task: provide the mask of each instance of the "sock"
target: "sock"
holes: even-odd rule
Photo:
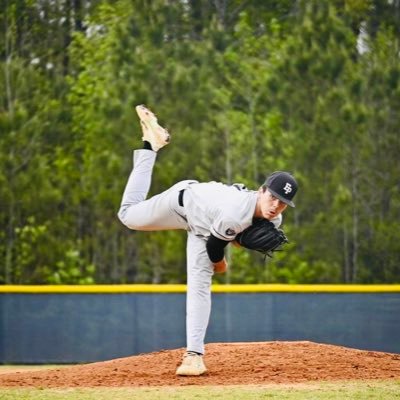
[[[143,149],[149,150],[153,150],[150,143],[151,142],[145,141],[143,143]]]

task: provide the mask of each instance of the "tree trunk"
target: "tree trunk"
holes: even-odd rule
[[[351,261],[352,267],[351,282],[355,282],[357,278],[358,270],[358,251],[359,247],[358,238],[358,225],[359,220],[358,215],[358,199],[357,176],[357,172],[354,168],[352,175],[352,188],[351,186],[352,193],[352,257]],[[355,157],[352,158],[355,160]]]
[[[227,128],[224,128],[225,151],[225,173],[228,184],[232,184],[232,165],[231,154],[230,133]],[[231,267],[232,255],[231,246],[228,245],[225,250],[226,258],[228,265],[228,269],[226,273],[226,283],[229,284],[230,282],[231,271]]]
[[[12,57],[12,30],[9,26],[9,11],[7,6],[6,8],[6,14],[4,19],[5,23],[5,63],[4,70],[5,78],[6,94],[6,98],[7,108],[10,119],[13,119],[14,113],[13,100],[12,96],[11,79],[10,68]]]
[[[350,280],[350,269],[349,250],[349,246],[348,231],[346,226],[344,222],[343,224],[343,257],[342,276],[342,280],[347,284]]]
[[[63,25],[63,34],[64,38],[63,49],[63,61],[62,59],[63,67],[63,72],[64,76],[68,75],[69,69],[69,57],[68,48],[70,44],[71,40],[71,6],[70,2],[73,0],[67,0],[65,3],[65,7],[66,7],[65,11],[66,15],[65,16],[65,21]]]
[[[253,178],[254,182],[258,182],[259,178],[258,165],[257,142],[257,133],[254,115],[255,115],[255,109],[256,101],[255,96],[252,96],[249,101],[249,113],[251,130],[252,138],[252,151],[251,158],[253,165]]]

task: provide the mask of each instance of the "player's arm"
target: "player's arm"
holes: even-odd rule
[[[210,259],[214,266],[214,271],[217,273],[221,273],[225,272],[228,266],[226,260],[224,256],[224,251],[225,247],[229,244],[229,241],[223,240],[216,237],[211,233],[207,241],[206,246],[207,253]]]

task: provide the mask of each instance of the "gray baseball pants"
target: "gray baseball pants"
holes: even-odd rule
[[[134,150],[134,166],[127,183],[123,196],[118,216],[122,223],[132,230],[149,231],[183,229],[188,231],[187,246],[187,286],[186,309],[186,326],[187,350],[204,354],[204,341],[211,310],[211,283],[213,272],[213,266],[207,254],[205,240],[196,236],[190,229],[185,218],[186,214],[184,207],[180,206],[178,202],[179,191],[187,187],[192,181],[188,180],[179,182],[167,190],[146,200],[150,188],[152,173],[157,153],[150,150]]]

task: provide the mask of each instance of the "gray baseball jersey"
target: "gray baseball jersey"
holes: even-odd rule
[[[184,194],[185,207],[189,228],[192,232],[198,236],[206,238],[211,234],[221,240],[230,241],[234,240],[236,235],[251,225],[257,200],[257,192],[245,189],[243,186],[235,185],[230,186],[217,182],[209,182],[207,183],[189,184]],[[272,221],[277,227],[281,224],[281,215],[280,215]]]

